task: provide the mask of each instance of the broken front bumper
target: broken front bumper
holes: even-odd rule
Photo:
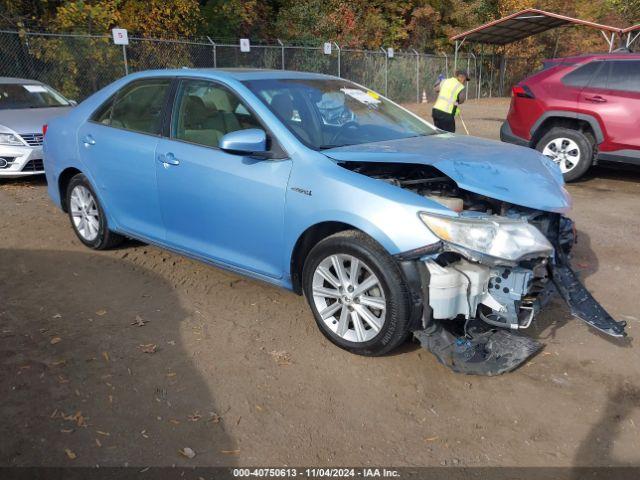
[[[554,293],[558,292],[567,303],[573,316],[604,333],[616,337],[625,337],[625,322],[616,322],[583,286],[563,255],[516,266],[483,265],[458,256],[451,259],[442,258],[442,249],[413,261],[413,269],[409,267],[409,259],[403,261],[405,272],[416,269],[407,279],[419,288],[414,288],[414,303],[421,303],[420,318],[415,320],[414,336],[445,365],[457,372],[482,375],[495,375],[513,370],[542,348],[540,343],[516,332],[529,327]]]

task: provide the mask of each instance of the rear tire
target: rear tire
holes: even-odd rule
[[[302,278],[304,293],[314,315],[317,325],[325,336],[336,345],[355,354],[370,356],[376,356],[388,353],[406,340],[409,332],[410,302],[409,291],[399,266],[383,247],[364,233],[352,230],[337,233],[320,241],[310,252],[305,261]]]
[[[591,166],[593,162],[594,148],[594,143],[592,138],[588,135],[578,130],[560,127],[554,127],[545,134],[536,144],[536,149],[554,161],[560,168],[566,182],[574,181],[583,176]]]
[[[123,241],[124,237],[109,230],[105,213],[88,179],[82,174],[77,174],[69,182],[66,193],[66,202],[68,213],[72,227],[78,238],[85,246],[97,250],[103,250],[115,247]]]

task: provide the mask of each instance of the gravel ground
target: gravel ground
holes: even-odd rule
[[[563,303],[555,301],[530,333],[545,344],[543,352],[514,373],[492,378],[467,377],[450,372],[429,353],[410,343],[384,358],[358,358],[331,345],[317,329],[302,297],[195,262],[154,247],[132,242],[110,252],[90,252],[74,237],[67,218],[48,201],[44,179],[0,182],[0,413],[0,464],[4,466],[47,465],[217,465],[576,466],[640,464],[640,351],[632,338],[619,343],[602,336],[570,317]],[[640,170],[598,168],[585,180],[570,186],[579,236],[574,262],[590,290],[615,317],[628,321],[630,338],[640,329],[640,315],[634,300],[640,280],[637,240],[640,235]],[[495,99],[465,103],[463,113],[472,134],[496,138],[509,101]],[[430,111],[429,105],[410,106],[422,115]],[[190,460],[179,452],[187,446],[196,453]]]

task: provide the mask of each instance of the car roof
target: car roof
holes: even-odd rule
[[[39,85],[45,85],[41,82],[36,80],[12,77],[0,77],[0,84],[25,84],[30,85],[28,84]]]
[[[240,81],[268,79],[337,79],[337,77],[323,74],[308,72],[268,69],[234,68],[182,68],[180,69],[150,70],[139,72],[135,75],[139,78],[157,75],[207,77],[215,79],[232,79]]]
[[[640,53],[622,52],[613,52],[611,53],[590,53],[566,57],[549,59],[548,61],[557,62],[572,62],[579,63],[587,60],[598,59],[605,59],[616,60],[620,59],[635,60],[640,60]]]

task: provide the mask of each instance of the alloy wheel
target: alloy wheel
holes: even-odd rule
[[[564,137],[561,137],[550,140],[541,152],[546,156],[552,159],[555,163],[559,165],[560,169],[563,174],[572,170],[579,164],[581,157],[581,153],[578,144],[572,139]]]
[[[358,343],[369,341],[381,331],[385,321],[387,305],[384,292],[380,281],[367,264],[354,256],[343,254],[334,254],[324,259],[315,269],[312,283],[314,304],[324,324],[335,334],[345,340]]]
[[[89,189],[82,185],[76,185],[73,189],[70,196],[70,210],[74,225],[80,236],[85,240],[91,242],[97,238],[100,226],[100,221],[99,212],[95,198]]]

